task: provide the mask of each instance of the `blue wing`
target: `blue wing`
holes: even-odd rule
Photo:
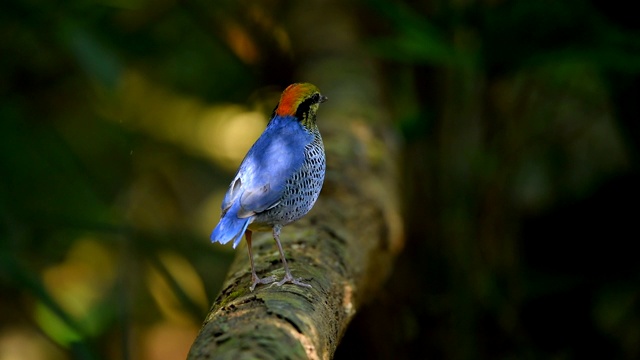
[[[239,217],[247,217],[266,210],[276,205],[282,197],[287,181],[302,165],[304,161],[304,147],[311,139],[312,135],[303,130],[298,122],[289,118],[275,117],[265,131],[248,152],[230,186],[222,205],[223,210],[230,207],[236,201],[240,201]]]
[[[277,205],[282,197],[287,181],[302,165],[304,161],[304,146],[311,141],[312,135],[306,132],[295,119],[288,117],[275,117],[269,124],[267,128],[245,156],[234,179],[231,183],[222,204],[222,219],[212,234],[211,241],[225,243],[235,238],[234,248],[240,240],[253,216]]]

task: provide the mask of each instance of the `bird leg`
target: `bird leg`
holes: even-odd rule
[[[252,284],[250,287],[250,291],[254,290],[257,284],[268,284],[273,282],[277,279],[275,276],[271,276],[262,278],[262,279],[258,277],[255,270],[253,258],[252,253],[252,232],[249,230],[245,230],[245,237],[247,242],[251,266],[252,276]]]
[[[285,271],[285,276],[280,282],[274,283],[278,286],[281,286],[286,283],[290,283],[301,286],[310,288],[313,287],[309,284],[301,282],[300,279],[295,279],[292,275],[289,269],[279,237],[281,228],[278,224],[273,227],[273,236],[276,242],[281,258]]]

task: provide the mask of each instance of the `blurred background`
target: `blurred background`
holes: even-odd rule
[[[572,359],[581,358],[634,359],[640,357],[640,262],[634,245],[638,240],[640,101],[640,23],[627,2],[588,0],[502,0],[368,1],[350,0],[336,8],[328,5],[310,21],[338,16],[359,32],[362,55],[375,61],[384,104],[404,142],[402,190],[407,234],[406,245],[384,290],[356,316],[336,354],[336,358],[403,359]],[[13,0],[0,5],[0,359],[183,359],[223,281],[233,255],[232,247],[212,246],[207,237],[219,218],[219,205],[233,173],[250,145],[262,131],[282,89],[295,80],[304,54],[291,40],[293,22],[306,21],[290,11],[293,1],[116,0],[86,1]]]

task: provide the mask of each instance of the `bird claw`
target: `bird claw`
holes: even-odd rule
[[[290,283],[296,285],[309,288],[313,288],[312,287],[311,285],[300,281],[301,278],[296,279],[290,274],[286,274],[284,278],[280,281],[272,285],[282,286],[286,283]]]
[[[257,276],[253,276],[252,279],[252,284],[250,287],[250,291],[253,292],[253,291],[258,284],[268,284],[273,283],[276,279],[276,277],[272,275],[267,277],[259,278]]]

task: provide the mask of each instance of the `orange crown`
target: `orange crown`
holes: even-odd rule
[[[288,116],[286,115],[294,116],[298,107],[306,98],[314,93],[320,92],[316,86],[309,83],[296,83],[287,87],[282,94],[278,106],[275,111],[276,115],[283,116]]]

